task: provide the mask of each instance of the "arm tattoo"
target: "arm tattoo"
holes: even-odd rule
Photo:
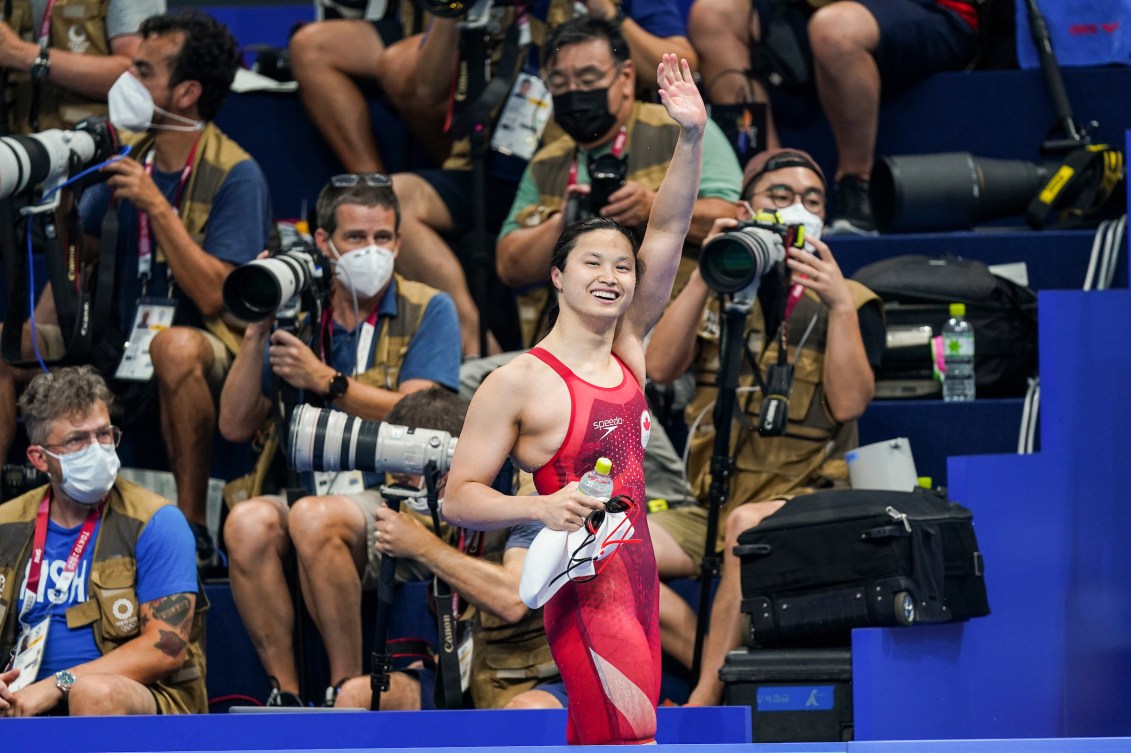
[[[174,628],[181,628],[193,615],[193,606],[189,596],[183,593],[178,593],[159,599],[152,603],[153,618],[164,622]]]
[[[156,648],[168,656],[174,658],[179,657],[186,647],[186,642],[180,635],[175,632],[167,630],[159,630],[159,639],[155,645]]]

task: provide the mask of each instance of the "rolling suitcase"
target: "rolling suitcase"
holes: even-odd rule
[[[746,645],[822,645],[846,643],[851,627],[892,626],[963,620],[989,613],[981,555],[976,542],[971,511],[933,491],[920,489],[909,492],[862,490],[827,491],[796,497],[758,526],[740,534],[735,552],[741,562],[742,611],[747,615]]]

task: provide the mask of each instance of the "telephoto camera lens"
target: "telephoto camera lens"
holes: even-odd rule
[[[736,230],[719,235],[703,246],[700,253],[699,270],[708,287],[719,293],[734,293],[744,289],[756,282],[769,270],[776,261],[784,258],[782,239],[772,231],[751,225],[740,224]]]
[[[303,405],[297,408],[292,415],[289,431],[289,460],[291,467],[298,471],[326,471],[357,470],[380,473],[387,472],[417,475],[422,473],[429,462],[434,462],[442,475],[448,472],[457,439],[446,432],[405,426],[356,418],[343,412]]]
[[[224,304],[232,314],[243,321],[252,322],[260,321],[273,315],[297,294],[305,292],[311,284],[317,272],[317,263],[309,251],[297,249],[290,249],[269,258],[255,260],[232,270],[224,281],[222,292]]]

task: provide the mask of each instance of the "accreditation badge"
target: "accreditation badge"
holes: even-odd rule
[[[150,346],[153,339],[158,333],[172,326],[176,303],[168,299],[141,298],[138,303],[133,325],[121,360],[115,373],[115,378],[129,381],[146,382],[152,378],[154,370],[150,355]]]
[[[8,689],[13,692],[17,691],[31,684],[36,680],[43,657],[51,616],[47,616],[33,627],[22,630],[14,651],[10,669],[21,669],[20,674],[14,681],[8,684]]]
[[[539,77],[525,72],[519,74],[503,107],[491,141],[491,148],[501,153],[527,160],[532,158],[537,149],[543,132],[552,113],[552,101],[547,89]]]
[[[364,491],[364,477],[362,471],[338,471],[314,472],[315,495],[322,496],[333,494],[356,494]]]

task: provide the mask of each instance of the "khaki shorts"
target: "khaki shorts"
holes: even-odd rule
[[[368,489],[360,493],[339,495],[354,502],[362,514],[365,521],[367,562],[364,571],[361,575],[363,590],[376,590],[379,582],[381,555],[375,548],[376,526],[376,510],[386,504],[377,489]],[[422,580],[431,577],[431,571],[421,563],[414,560],[402,558],[398,559],[394,582],[399,583]],[[282,495],[263,495],[282,509],[285,515],[289,510]],[[431,519],[410,510],[404,511],[432,530]]]

